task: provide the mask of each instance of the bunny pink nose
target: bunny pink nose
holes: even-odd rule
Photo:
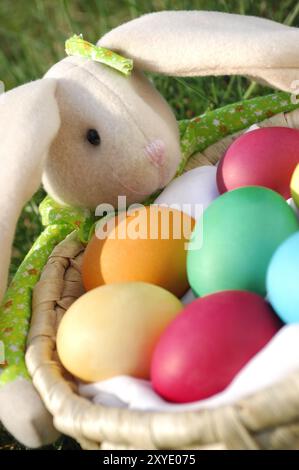
[[[150,161],[156,166],[159,167],[163,166],[165,162],[165,145],[163,141],[158,139],[149,143],[145,148],[145,152]]]

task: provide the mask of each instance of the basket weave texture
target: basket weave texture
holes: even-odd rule
[[[76,439],[83,449],[260,449],[299,449],[299,371],[272,386],[229,406],[223,406],[215,409],[187,412],[146,412],[106,407],[93,403],[78,395],[76,383],[73,379],[63,368],[57,356],[55,338],[60,319],[71,304],[84,292],[81,281],[80,268],[84,247],[77,238],[77,234],[73,233],[55,248],[33,292],[32,318],[26,357],[26,363],[34,384],[46,406],[53,416],[55,426],[59,431]],[[202,165],[214,165],[238,134],[224,139],[192,157],[187,164],[186,171]],[[299,109],[286,114],[282,113],[260,123],[261,127],[280,126],[299,128]]]

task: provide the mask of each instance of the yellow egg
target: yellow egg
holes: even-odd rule
[[[298,164],[292,176],[291,183],[291,191],[292,197],[298,208],[299,206],[299,166]]]
[[[161,287],[141,282],[130,282],[101,286],[90,291],[75,301],[65,314],[59,326],[57,337],[57,349],[61,362],[67,370],[77,377],[85,381],[99,381],[119,375],[129,375],[140,378],[148,379],[150,374],[151,357],[158,340],[167,326],[183,308],[181,302],[172,294]]]

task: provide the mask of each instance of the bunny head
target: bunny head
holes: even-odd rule
[[[58,104],[61,123],[59,130],[49,149],[49,154],[45,164],[43,182],[48,193],[54,198],[65,203],[94,209],[99,204],[105,202],[116,206],[118,194],[127,196],[127,203],[142,202],[155,191],[165,186],[174,175],[180,160],[180,152],[178,128],[174,115],[167,103],[140,71],[134,70],[130,77],[125,77],[118,72],[105,65],[80,57],[68,57],[52,67],[45,76],[56,80],[56,89],[55,96]]]

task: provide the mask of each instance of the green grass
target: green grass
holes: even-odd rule
[[[297,0],[260,0],[218,0],[77,0],[0,0],[0,80],[4,81],[7,90],[42,76],[52,64],[64,57],[64,40],[74,33],[83,33],[85,38],[94,43],[107,31],[122,22],[148,12],[170,9],[180,10],[185,9],[193,9],[214,10],[261,16],[291,25],[299,26],[299,4]],[[172,106],[178,119],[188,118],[222,105],[269,92],[269,90],[240,77],[233,77],[178,79],[154,75],[153,78],[157,87]],[[16,231],[11,268],[12,275],[15,271],[41,229],[38,213],[38,205],[44,196],[42,188],[24,208]],[[22,448],[5,431],[0,429],[0,449]],[[74,449],[78,446],[67,438],[62,438],[52,449]]]

